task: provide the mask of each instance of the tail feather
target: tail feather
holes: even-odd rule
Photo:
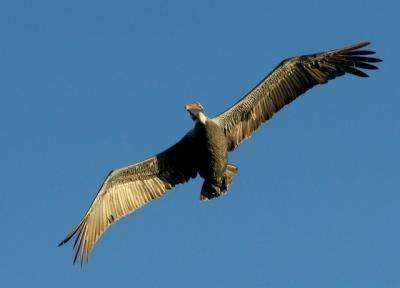
[[[208,200],[221,196],[226,192],[224,191],[222,191],[221,188],[215,185],[209,181],[205,180],[203,184],[200,196],[200,200],[205,201],[203,200]]]
[[[232,182],[233,178],[238,172],[238,167],[234,165],[230,164],[228,164],[227,167],[226,173],[228,185]]]
[[[231,164],[228,164],[227,167],[222,183],[223,184],[219,186],[207,180],[204,181],[201,192],[200,196],[200,200],[207,200],[219,197],[225,194],[229,186],[232,182],[233,178],[237,173],[239,168]]]

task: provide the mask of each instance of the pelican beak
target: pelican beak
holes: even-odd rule
[[[189,111],[193,109],[194,108],[192,104],[189,104],[184,106],[185,110]]]
[[[196,102],[189,104],[184,106],[184,107],[187,111],[198,110],[202,110],[202,108],[200,104]]]

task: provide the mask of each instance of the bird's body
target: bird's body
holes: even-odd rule
[[[198,173],[204,180],[200,198],[202,200],[211,199],[219,196],[225,193],[231,180],[229,179],[228,160],[227,140],[222,127],[215,120],[206,118],[204,121],[197,121],[194,128],[193,136],[195,140],[197,160]]]
[[[226,138],[221,127],[211,119],[208,119],[204,124],[200,122],[196,123],[194,130],[197,144],[198,144],[199,166],[199,175],[206,180],[215,181],[219,182],[226,169],[228,156]]]
[[[216,179],[222,176],[224,169],[225,171],[227,158],[226,140],[223,134],[223,130],[213,121],[208,119],[203,123],[199,121],[195,124],[193,136],[195,138],[196,152],[198,164],[198,169],[199,175],[205,179]]]
[[[323,84],[330,80],[347,73],[362,77],[369,76],[356,68],[369,69],[378,69],[372,63],[381,61],[380,59],[367,56],[376,52],[365,50],[358,50],[370,43],[363,43],[353,46],[319,53],[286,59],[279,65],[251,91],[227,110],[214,118],[208,118],[201,104],[196,102],[185,106],[191,117],[195,122],[194,127],[177,143],[164,151],[146,160],[112,171],[106,179],[89,209],[81,221],[59,245],[68,242],[73,236],[77,235],[74,246],[75,250],[74,263],[79,255],[82,262],[87,261],[90,252],[98,239],[111,224],[139,208],[154,199],[160,197],[168,190],[178,184],[185,183],[199,174],[204,180],[200,196],[200,200],[205,200],[215,198],[225,194],[234,177],[238,171],[237,167],[228,163],[228,152],[233,151],[263,123],[269,119],[278,111],[309,89],[318,84]]]

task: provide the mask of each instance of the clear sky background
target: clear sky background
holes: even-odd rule
[[[399,185],[400,141],[398,58],[399,44],[399,5],[391,1],[98,1],[0,1],[0,128],[1,181],[0,198],[1,238],[0,287],[298,287],[400,287],[400,189]],[[200,101],[210,116],[216,115],[234,103],[256,84],[284,58],[352,45],[364,41],[372,41],[371,47],[383,61],[368,79],[346,76],[313,89],[276,115],[230,156],[230,161],[241,168],[227,196],[206,203],[199,202],[200,178],[181,186],[112,226],[97,243],[87,266],[72,265],[72,244],[57,248],[58,244],[80,220],[110,170],[144,159],[174,144],[193,124],[183,106],[194,101]]]

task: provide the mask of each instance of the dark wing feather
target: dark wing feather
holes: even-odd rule
[[[369,69],[377,69],[377,67],[369,63],[381,62],[380,59],[367,56],[376,53],[372,51],[357,50],[370,44],[366,42],[353,46],[314,54],[291,58],[285,60],[279,65],[251,91],[229,109],[218,116],[214,118],[224,129],[228,142],[228,147],[229,151],[233,150],[245,139],[249,137],[262,123],[271,118],[273,114],[292,101],[309,89],[318,84],[323,84],[330,80],[348,73],[362,77],[368,77],[368,75],[356,68]]]
[[[75,251],[74,264],[79,254],[81,263],[87,262],[90,253],[96,242],[109,226],[113,223],[144,205],[154,199],[162,196],[166,190],[168,190],[178,184],[186,182],[197,175],[197,168],[193,158],[193,143],[192,130],[176,144],[163,152],[155,156],[144,161],[115,170],[110,173],[101,187],[91,206],[82,220],[65,239],[59,245],[59,246],[67,242],[75,235],[77,235],[74,246]]]

